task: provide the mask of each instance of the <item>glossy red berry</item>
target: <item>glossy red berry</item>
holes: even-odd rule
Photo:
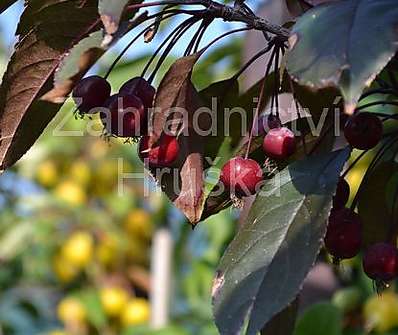
[[[144,78],[140,77],[136,77],[123,84],[118,93],[138,96],[142,101],[145,107],[149,108],[153,106],[154,97],[156,92],[155,88],[148,83]]]
[[[286,127],[282,127],[278,128],[270,129],[264,139],[263,144],[263,149],[266,154],[270,157],[276,159],[285,159],[294,153],[296,147],[296,143],[294,133]]]
[[[325,238],[325,246],[329,253],[337,259],[344,259],[351,258],[358,254],[361,248],[362,238],[361,227],[362,229],[361,221],[358,214],[347,208],[332,210],[329,218],[327,232]]]
[[[108,133],[120,137],[133,137],[140,136],[146,133],[146,112],[142,102],[138,97],[131,95],[124,95],[118,94],[111,97],[106,104],[106,108],[101,113],[101,120]]]
[[[373,280],[386,282],[392,280],[398,276],[398,257],[397,248],[391,244],[385,243],[378,243],[369,247],[366,251],[363,257],[363,268],[365,273]]]
[[[110,96],[111,91],[111,87],[107,80],[101,77],[97,76],[90,76],[79,81],[72,93],[72,96],[75,102],[78,106],[79,111],[82,113],[90,113],[98,111],[96,108],[99,107],[103,107],[105,102]]]
[[[242,158],[243,157],[235,157],[227,162],[224,166],[221,171],[220,180],[228,190],[229,189],[233,195],[234,194],[238,197],[248,196],[256,193],[260,187],[263,179],[263,174],[262,170],[260,166],[255,160]]]
[[[376,146],[380,141],[382,137],[383,131],[383,127],[382,123],[378,117],[369,113],[361,113],[353,115],[349,118],[345,125],[344,130],[344,134],[347,140],[352,147],[363,150],[367,150],[372,148]]]
[[[177,138],[173,136],[169,135],[163,134],[157,143],[151,148],[149,148],[149,141],[150,137],[146,136],[142,137],[139,146],[139,156],[143,161],[148,160],[149,165],[153,167],[166,167],[170,166],[177,158],[179,154],[180,148]]]
[[[333,198],[333,208],[335,209],[339,209],[345,206],[349,198],[350,192],[350,187],[348,183],[345,179],[341,177],[338,182],[335,195]]]

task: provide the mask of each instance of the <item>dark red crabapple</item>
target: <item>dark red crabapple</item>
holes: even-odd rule
[[[295,136],[293,132],[289,129],[285,127],[281,127],[279,128],[270,129],[264,139],[263,144],[263,149],[266,154],[270,157],[276,159],[285,159],[294,153],[296,146]]]
[[[366,150],[370,149],[374,147],[378,144],[382,137],[383,131],[383,127],[382,123],[378,117],[369,113],[359,113],[350,117],[347,121],[344,128],[344,133],[345,137],[350,145],[355,148],[362,150]]]
[[[72,96],[75,102],[78,106],[79,111],[82,113],[88,113],[92,110],[96,113],[95,107],[103,107],[104,103],[110,96],[111,91],[111,87],[107,80],[101,77],[97,76],[91,76],[83,79],[76,85],[72,93]]]
[[[156,91],[154,87],[149,84],[144,78],[140,77],[136,77],[132,79],[123,84],[118,93],[138,96],[142,101],[145,107],[149,108],[153,106],[153,102]]]
[[[327,232],[325,238],[325,246],[329,253],[337,260],[351,258],[358,254],[360,250],[362,241],[362,235],[361,231],[362,225],[358,214],[347,208],[343,208],[341,209],[333,210],[329,216]]]
[[[386,282],[391,280],[397,277],[398,273],[398,257],[397,248],[391,244],[387,243],[378,243],[369,247],[366,251],[363,257],[363,268],[368,277],[374,280],[379,281]]]
[[[234,194],[238,197],[248,196],[256,193],[260,183],[263,179],[263,174],[262,170],[260,166],[255,160],[242,158],[243,157],[235,157],[227,162],[223,167],[221,171],[220,180],[224,185],[228,189]]]
[[[108,133],[120,137],[134,137],[142,135],[146,133],[146,112],[142,102],[139,98],[133,95],[125,95],[117,94],[109,98],[104,109],[100,114],[102,122]]]
[[[139,154],[140,158],[144,161],[147,159],[150,166],[155,167],[167,167],[171,165],[177,158],[179,154],[180,147],[177,138],[171,135],[163,134],[160,138],[157,144],[156,144],[151,148],[149,148],[149,136],[142,136],[139,146]]]
[[[341,177],[338,182],[335,195],[333,198],[333,208],[335,209],[339,209],[345,206],[349,198],[350,192],[350,187],[348,183],[345,179]]]

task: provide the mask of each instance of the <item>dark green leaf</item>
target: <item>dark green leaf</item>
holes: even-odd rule
[[[326,220],[330,212],[331,202],[341,170],[349,155],[350,150],[347,149],[312,157],[295,162],[276,175],[273,179],[266,181],[250,211],[247,221],[228,248],[221,260],[213,288],[213,296],[215,320],[221,334],[237,334],[246,319],[249,319],[247,334],[252,335],[261,330],[268,321],[292,301],[298,293],[305,277],[312,266],[319,251],[326,227]]]
[[[331,304],[327,303],[320,303],[309,308],[302,316],[299,320],[293,335],[320,335],[320,329],[323,335],[342,335],[342,316],[340,310],[336,307]]]
[[[339,87],[344,97],[347,111],[352,112],[364,88],[368,86],[394,55],[398,47],[396,30],[398,22],[398,7],[395,0],[376,1],[372,0],[346,0],[317,7],[305,13],[294,26],[290,40],[291,49],[287,58],[287,69],[294,78],[302,84],[315,88],[323,88],[329,86]]]

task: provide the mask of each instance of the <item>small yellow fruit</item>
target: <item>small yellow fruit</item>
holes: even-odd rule
[[[129,326],[141,324],[148,322],[150,317],[150,307],[148,301],[144,299],[140,298],[135,298],[130,301],[125,308],[121,316],[121,320],[124,326]]]
[[[398,326],[398,297],[395,293],[390,291],[386,291],[381,295],[375,295],[368,299],[364,307],[364,311],[365,325],[368,330],[375,330],[378,332],[382,333],[391,329]]]
[[[100,296],[101,302],[104,310],[107,315],[113,317],[118,316],[123,310],[127,304],[129,299],[129,294],[124,290],[120,288],[116,287],[110,287],[100,290]]]
[[[126,252],[129,259],[134,263],[142,265],[146,265],[148,263],[149,259],[149,251],[148,244],[143,242],[143,240],[138,238],[134,236],[130,236]]]
[[[91,260],[93,256],[93,252],[94,242],[92,236],[88,232],[80,231],[74,233],[67,239],[62,247],[61,252],[63,258],[72,265],[80,268],[86,266]]]
[[[99,242],[98,246],[97,246],[95,251],[96,257],[100,263],[106,266],[110,265],[115,262],[118,256],[118,238],[111,234],[106,234]]]
[[[69,175],[70,173],[70,179],[81,185],[87,185],[90,181],[91,177],[91,173],[89,165],[84,161],[83,160],[79,160],[75,162],[74,162],[70,168]]]
[[[146,211],[142,209],[135,209],[128,214],[125,221],[125,229],[132,235],[141,238],[149,240],[151,238],[153,231],[153,225],[151,219],[151,215]]]
[[[57,167],[54,161],[50,160],[47,160],[40,164],[37,169],[36,174],[36,178],[39,183],[43,186],[46,187],[50,187],[54,186],[57,182],[59,177]]]
[[[65,180],[56,187],[55,191],[55,195],[61,200],[71,205],[77,206],[81,205],[85,203],[87,199],[85,191],[84,191],[80,185],[73,181],[69,180]]]
[[[51,331],[48,335],[67,335],[69,334],[65,331],[61,330],[53,330],[55,331]]]
[[[60,321],[64,322],[65,324],[78,323],[83,323],[86,319],[86,311],[83,305],[78,299],[70,297],[71,298],[66,298],[59,303],[57,310],[57,315]]]
[[[67,261],[61,255],[57,255],[54,257],[53,264],[53,270],[59,280],[64,283],[67,283],[71,281],[76,277],[79,272],[79,269],[71,264]]]

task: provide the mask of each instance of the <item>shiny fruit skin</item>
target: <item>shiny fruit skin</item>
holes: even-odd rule
[[[83,231],[79,231],[72,234],[65,242],[61,249],[61,254],[64,259],[72,265],[81,268],[85,266],[92,260],[93,254],[94,241],[92,236],[88,233]]]
[[[296,147],[296,142],[294,133],[289,129],[285,127],[275,128],[271,129],[264,138],[263,145],[263,149],[266,154],[270,157],[274,159],[285,159],[292,155],[295,151]]]
[[[104,110],[100,113],[102,122],[108,133],[120,137],[135,137],[140,136],[146,133],[146,124],[147,118],[145,109],[141,99],[133,95],[123,95],[119,94],[111,97],[106,104],[106,110]]]
[[[149,136],[145,136],[141,138],[139,146],[139,154],[140,158],[144,161],[148,160],[148,164],[153,167],[166,167],[170,166],[177,158],[179,154],[180,147],[178,141],[176,137],[169,135],[165,134],[162,135],[157,144],[156,144],[151,148],[149,148],[149,142],[150,138]]]
[[[359,215],[348,208],[341,208],[343,209],[332,210],[329,219],[327,231],[325,238],[325,245],[329,253],[337,259],[347,259],[356,256],[360,250],[362,242],[362,231],[361,233],[362,225]]]
[[[333,207],[334,209],[338,209],[343,208],[346,204],[349,198],[350,194],[350,187],[348,183],[345,179],[341,177],[338,182],[335,195],[333,198]]]
[[[379,281],[390,281],[398,276],[398,253],[396,247],[388,243],[378,243],[369,247],[366,251],[363,257],[363,268],[368,277],[374,280]]]
[[[385,291],[380,295],[376,294],[369,298],[364,305],[363,312],[365,323],[365,328],[369,331],[373,329],[380,333],[383,333],[390,330],[398,325],[398,296],[394,292],[390,291]]]
[[[367,150],[372,148],[376,146],[380,141],[382,137],[383,131],[383,127],[382,123],[378,117],[369,113],[360,113],[350,117],[346,123],[344,129],[344,133],[345,137],[350,145],[355,148],[362,150]]]
[[[223,167],[221,171],[220,180],[226,188],[230,190],[234,194],[238,197],[248,196],[256,193],[258,190],[263,179],[263,174],[262,170],[260,166],[255,160],[242,158],[243,157],[235,157],[228,161]]]
[[[120,94],[134,95],[139,97],[142,101],[145,107],[145,108],[149,108],[153,106],[154,97],[156,92],[155,88],[148,83],[144,78],[140,77],[136,77],[131,79],[122,85],[119,91]]]
[[[86,319],[86,312],[85,308],[81,302],[78,299],[71,297],[62,300],[59,304],[57,308],[57,315],[59,320],[67,324],[70,323],[83,323]]]
[[[80,80],[74,89],[72,95],[74,99],[76,104],[80,104],[77,108],[83,113],[90,113],[94,111],[98,107],[103,107],[104,103],[110,96],[111,91],[111,87],[107,80],[101,77],[97,76],[91,76]],[[80,102],[80,98],[82,101]]]
[[[150,307],[148,301],[144,299],[140,298],[136,298],[129,301],[124,310],[121,316],[121,321],[124,326],[132,326],[147,323],[150,318]]]
[[[100,292],[100,298],[104,311],[108,316],[113,317],[118,316],[124,309],[127,304],[129,299],[129,295],[126,291],[121,288],[117,287],[109,287],[103,288]]]

